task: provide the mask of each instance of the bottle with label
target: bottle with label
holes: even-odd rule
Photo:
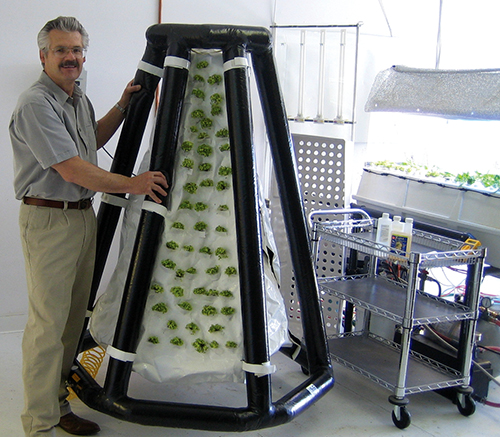
[[[390,246],[400,251],[409,252],[411,247],[411,239],[412,233],[413,219],[407,219],[406,222],[402,222],[400,216],[395,216],[394,219],[391,234],[391,239]],[[410,232],[407,231],[410,230]]]
[[[413,231],[413,223],[414,219],[412,218],[406,218],[405,220],[404,227],[404,231],[411,236]]]
[[[388,213],[383,213],[381,218],[378,219],[377,224],[376,242],[382,244],[389,246],[391,241],[392,221],[390,218]]]

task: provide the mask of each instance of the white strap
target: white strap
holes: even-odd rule
[[[117,349],[110,345],[107,346],[106,352],[109,356],[120,361],[127,362],[134,362],[135,360],[136,355],[135,353],[125,352]]]
[[[224,72],[225,72],[231,69],[238,68],[244,68],[248,67],[248,62],[247,58],[243,57],[236,57],[232,59],[227,61],[223,64],[223,68]]]
[[[243,361],[242,364],[242,368],[245,372],[252,373],[259,377],[271,374],[276,372],[276,366],[271,364],[272,363],[268,362],[260,364],[253,364],[247,363]]]
[[[300,354],[301,350],[301,345],[299,344],[293,343],[296,347],[295,351],[293,352],[292,357],[291,357],[294,362],[299,354]]]
[[[142,209],[148,211],[156,213],[166,218],[168,212],[167,208],[162,205],[152,201],[144,201],[142,207]]]
[[[129,199],[118,196],[112,195],[106,193],[102,193],[101,198],[101,202],[103,202],[111,205],[120,207],[125,208],[128,206],[128,200]]]
[[[163,77],[163,68],[154,65],[141,60],[138,65],[138,69],[142,71],[144,71],[152,75],[159,77]]]
[[[190,66],[190,61],[186,59],[174,56],[167,56],[165,59],[164,66],[167,67],[173,67],[177,68],[186,69],[188,70]]]

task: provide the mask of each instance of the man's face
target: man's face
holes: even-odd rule
[[[85,61],[85,57],[79,58],[75,57],[71,50],[63,57],[56,56],[54,49],[63,48],[67,48],[72,49],[76,47],[83,48],[82,35],[78,32],[66,32],[54,29],[50,31],[49,36],[50,41],[48,53],[40,52],[40,59],[48,76],[58,85],[70,95],[72,95],[75,81],[80,75]]]

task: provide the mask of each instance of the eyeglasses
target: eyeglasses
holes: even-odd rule
[[[70,48],[62,46],[52,49],[48,49],[53,52],[55,56],[59,58],[63,58],[65,57],[71,52],[75,58],[82,58],[84,57],[86,53],[86,49],[77,46],[77,47]]]

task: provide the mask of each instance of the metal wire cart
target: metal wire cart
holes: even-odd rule
[[[343,300],[354,307],[358,318],[355,329],[345,325],[344,331],[328,337],[331,359],[359,373],[393,392],[388,401],[395,406],[391,418],[398,428],[403,429],[410,425],[411,417],[407,409],[409,394],[454,387],[457,406],[460,413],[468,417],[475,412],[475,406],[470,385],[470,374],[476,322],[478,317],[478,303],[479,289],[486,249],[462,250],[463,242],[414,229],[412,237],[412,251],[406,253],[375,242],[376,220],[371,219],[367,213],[361,210],[339,210],[342,220],[325,222],[320,216],[332,215],[332,211],[317,211],[311,214],[313,225],[313,252],[316,264],[321,257],[321,245],[323,240],[336,244],[343,250],[343,267],[340,276],[318,278],[320,290],[324,297],[334,296]],[[457,365],[453,368],[412,349],[412,333],[420,327],[445,322],[460,324],[459,342],[456,353]],[[467,268],[466,290],[463,304],[447,300],[422,291],[419,275],[426,268],[463,265]],[[395,323],[395,335],[393,339],[384,338],[373,332],[371,324],[372,315],[378,315]]]

